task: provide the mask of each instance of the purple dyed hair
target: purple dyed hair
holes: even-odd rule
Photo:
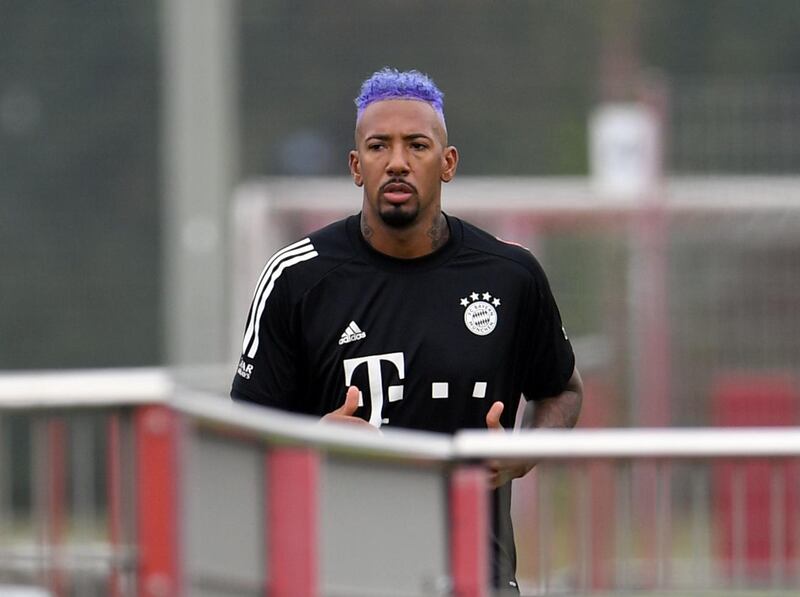
[[[416,70],[402,71],[386,67],[374,73],[363,82],[359,96],[354,100],[357,107],[357,118],[360,118],[367,106],[378,101],[392,99],[406,99],[423,101],[431,105],[444,122],[443,103],[443,94],[432,80],[426,75]]]

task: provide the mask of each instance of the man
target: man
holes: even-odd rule
[[[262,273],[247,320],[242,356],[231,392],[232,398],[360,426],[392,426],[450,433],[466,428],[512,428],[521,393],[528,399],[523,424],[533,427],[573,427],[581,405],[582,385],[571,348],[543,270],[528,250],[503,242],[465,222],[441,212],[441,184],[454,178],[459,158],[456,148],[448,145],[441,91],[422,73],[382,69],[365,81],[357,101],[355,146],[348,159],[354,183],[363,189],[362,212],[322,229],[274,254]],[[531,465],[488,466],[496,501],[494,582],[499,587],[515,589],[516,558],[510,524],[510,480],[529,472]]]

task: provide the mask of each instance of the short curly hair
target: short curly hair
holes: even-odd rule
[[[375,102],[390,99],[407,99],[423,101],[429,104],[444,121],[444,95],[430,77],[416,70],[402,71],[393,68],[386,67],[374,73],[362,83],[359,96],[354,100],[357,107],[357,119],[360,118],[366,107]]]

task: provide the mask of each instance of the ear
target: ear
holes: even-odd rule
[[[349,153],[349,168],[355,185],[359,187],[363,186],[363,179],[361,175],[360,168],[359,154],[357,150],[351,150]]]
[[[449,146],[444,149],[442,157],[442,169],[440,177],[441,181],[446,183],[451,181],[455,175],[458,163],[459,157],[457,149],[453,146]]]

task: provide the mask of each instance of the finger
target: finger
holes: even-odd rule
[[[504,409],[504,404],[499,401],[495,401],[486,416],[486,424],[488,429],[493,430],[504,430],[500,422],[500,418]]]
[[[344,404],[333,412],[333,413],[346,416],[353,416],[359,405],[359,389],[355,386],[350,386],[347,391]]]

